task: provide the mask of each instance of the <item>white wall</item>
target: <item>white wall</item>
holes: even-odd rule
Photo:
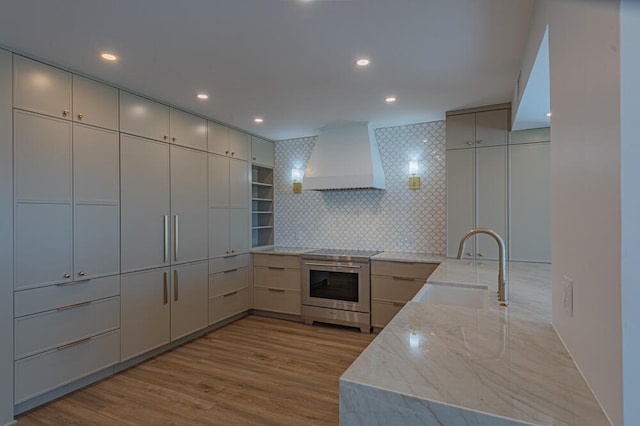
[[[622,244],[621,257],[622,336],[623,396],[623,407],[624,423],[628,425],[640,425],[640,287],[638,283],[640,275],[640,262],[638,262],[637,243],[640,238],[640,222],[637,217],[640,210],[640,169],[637,164],[640,157],[640,143],[638,143],[638,119],[640,115],[640,54],[640,5],[637,0],[623,0],[621,4],[621,38],[620,42],[621,62],[621,213]]]
[[[13,291],[13,173],[12,164],[13,160],[12,147],[12,58],[9,52],[0,49],[0,272],[0,345],[0,408],[0,425],[9,424],[13,419]]]
[[[561,1],[538,1],[532,24],[530,45],[538,43],[547,23],[549,28],[552,124],[551,138],[553,303],[553,323],[613,424],[622,426],[622,383],[621,283],[620,112],[620,72],[619,5],[617,1]],[[573,317],[565,312],[563,302],[563,276],[574,279]]]

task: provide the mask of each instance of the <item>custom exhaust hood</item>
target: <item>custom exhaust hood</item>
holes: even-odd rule
[[[308,190],[326,191],[341,190],[374,189],[385,190],[385,177],[374,133],[368,122],[362,122],[321,129],[305,171],[303,179],[303,189]]]

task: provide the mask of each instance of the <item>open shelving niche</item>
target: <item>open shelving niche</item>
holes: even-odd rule
[[[256,247],[273,246],[274,240],[273,194],[274,196],[273,183],[273,169],[256,165],[252,165],[252,182],[251,186],[252,190],[252,247]]]

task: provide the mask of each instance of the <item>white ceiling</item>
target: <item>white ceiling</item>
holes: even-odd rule
[[[374,128],[443,119],[447,110],[511,101],[531,18],[533,0],[86,0],[3,0],[0,4],[0,45],[117,85],[268,138],[276,140],[317,134],[317,128],[343,121],[371,121]],[[104,63],[98,55],[105,50],[113,51],[122,58],[115,64]],[[355,69],[354,58],[368,55],[372,64],[366,69]],[[209,101],[196,100],[195,92],[209,92]],[[385,104],[384,98],[390,94],[399,98],[395,104]],[[264,124],[253,124],[253,116],[264,116]]]

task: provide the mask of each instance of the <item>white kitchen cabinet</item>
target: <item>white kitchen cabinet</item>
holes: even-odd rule
[[[170,148],[168,144],[126,135],[121,135],[121,269],[123,273],[166,265],[170,264],[171,231],[170,226],[171,205],[170,194]]]
[[[73,104],[72,117],[72,121],[113,130],[119,130],[118,101],[118,90],[115,88],[77,75],[73,75]]]
[[[509,220],[510,226],[508,247],[510,261],[551,262],[551,209],[550,202],[551,198],[550,171],[550,142],[542,142],[513,145],[509,146]],[[530,140],[536,135],[528,135],[526,139]],[[518,139],[525,139],[523,134]]]
[[[170,123],[171,143],[200,150],[207,151],[207,120],[188,113],[172,108],[170,110]]]
[[[475,184],[475,149],[462,149],[460,150],[449,150],[446,154],[446,185],[447,196],[446,221],[447,257],[456,257],[460,238],[469,230],[475,227],[475,201],[476,197]],[[473,255],[475,250],[475,236],[468,239],[465,254],[468,258]]]
[[[170,342],[171,313],[170,288],[171,273],[170,268],[158,268],[147,271],[137,272],[122,275],[121,280],[121,362],[166,344]]]
[[[246,253],[249,251],[249,214],[248,209],[209,208],[209,258],[221,257]]]
[[[171,263],[176,264],[207,259],[208,255],[208,236],[206,231],[208,227],[207,180],[207,153],[172,145],[170,152],[171,174],[171,216],[172,238]]]
[[[485,111],[471,112],[458,114],[458,113],[447,114],[446,129],[446,146],[447,150],[454,149],[460,149],[474,147],[504,145],[507,143],[507,139],[509,126],[509,109],[501,108]]]
[[[13,83],[14,91],[13,95],[15,108],[26,110],[71,121],[72,89],[72,77],[70,73],[48,65],[17,55],[13,55]]]
[[[239,131],[217,123],[208,121],[208,152],[248,161],[250,153],[250,136],[245,133]]]
[[[208,323],[208,261],[201,261],[172,267],[171,282],[171,319],[170,334],[171,342],[206,327]]]
[[[249,171],[247,162],[216,155],[209,155],[209,203],[210,207],[230,208],[248,208],[249,204]]]
[[[161,141],[169,142],[170,128],[170,107],[132,94],[121,90],[120,93],[120,131],[124,133]]]
[[[301,283],[300,260],[298,255],[277,255],[257,253],[253,255],[253,286],[254,293],[253,308],[265,311],[296,315],[300,315],[301,301]]]
[[[258,137],[252,136],[251,139],[251,143],[252,159],[253,163],[258,164],[262,166],[273,168],[275,164],[275,160],[274,143]]]

